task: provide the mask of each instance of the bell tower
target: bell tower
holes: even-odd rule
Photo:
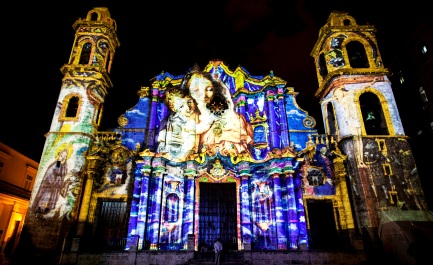
[[[344,12],[332,12],[325,25],[321,28],[318,39],[311,53],[314,58],[319,86],[315,96],[319,97],[326,134],[334,136],[342,152],[347,156],[348,186],[351,191],[351,202],[356,222],[356,233],[367,235],[372,239],[380,235],[383,242],[389,239],[384,234],[379,232],[386,224],[404,221],[414,221],[415,216],[421,216],[427,212],[427,206],[420,183],[411,149],[404,131],[389,79],[389,70],[384,67],[375,34],[376,30],[373,25],[358,25],[353,17]]]
[[[46,139],[33,191],[25,224],[27,231],[31,233],[33,242],[39,256],[59,250],[68,227],[76,221],[78,206],[82,192],[83,180],[82,168],[85,163],[84,154],[93,141],[100,125],[105,98],[109,89],[112,85],[109,75],[116,48],[120,45],[116,33],[116,22],[111,17],[107,8],[97,7],[89,11],[84,19],[80,18],[73,24],[73,28],[76,32],[69,61],[60,69],[64,76],[50,129],[46,135]]]

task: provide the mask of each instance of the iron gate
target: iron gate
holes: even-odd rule
[[[211,249],[213,248],[213,244],[217,238],[220,238],[225,250],[237,250],[237,226],[236,183],[200,183],[199,219],[199,230],[198,241],[199,243],[204,242]]]

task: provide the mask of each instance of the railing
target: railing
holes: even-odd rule
[[[258,238],[252,242],[252,250],[286,250],[289,248],[287,243],[287,239],[285,238],[271,237],[262,237]]]
[[[84,252],[95,252],[118,251],[123,251],[126,249],[127,243],[128,238],[108,238],[104,239],[100,238],[82,238],[80,241],[79,247],[79,251]]]
[[[126,238],[107,238],[87,237],[79,238],[78,251],[83,252],[112,252],[126,251],[134,249],[139,250],[168,250],[173,251],[186,250],[186,244],[182,243],[161,243],[153,245],[153,246],[145,242],[143,248],[138,249],[138,236],[134,237]],[[65,238],[63,250],[67,252],[73,250],[73,244],[74,238],[68,238]]]
[[[0,192],[13,195],[29,200],[31,196],[31,191],[26,190],[20,187],[16,186],[4,181],[0,181]]]
[[[158,244],[158,249],[161,250],[183,250],[184,248],[184,244],[182,243],[162,243]]]
[[[346,233],[340,233],[339,235],[332,238],[322,238],[318,241],[314,242],[314,245],[311,240],[308,247],[310,251],[322,251],[337,250],[350,251],[355,250],[350,241],[349,235]],[[290,248],[290,243],[287,238],[270,237],[262,237],[256,238],[252,243],[250,248],[254,251],[267,251],[271,250],[286,251],[284,250],[290,251],[297,250],[300,246],[296,249]]]

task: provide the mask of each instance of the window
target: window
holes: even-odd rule
[[[328,72],[326,64],[326,61],[323,53],[321,53],[318,60],[319,72],[322,78],[325,78],[327,76]]]
[[[83,45],[82,50],[80,56],[79,64],[89,64],[90,57],[92,48],[92,44],[89,42],[88,42]]]
[[[328,103],[327,106],[327,116],[328,124],[329,134],[334,135],[336,134],[336,122],[334,113],[334,109],[332,103]]]
[[[383,139],[377,139],[378,147],[379,151],[387,150],[386,149],[385,140]]]
[[[76,117],[78,109],[79,103],[79,98],[77,97],[71,97],[68,103],[67,108],[65,113],[65,117]]]
[[[420,87],[419,89],[419,93],[423,103],[427,103],[428,101],[428,99],[424,89],[422,88],[424,87]]]
[[[366,134],[371,135],[388,135],[389,133],[385,118],[384,119],[382,107],[379,99],[374,93],[370,92],[365,92],[359,97],[359,101]]]
[[[367,55],[363,44],[357,41],[350,41],[346,46],[346,48],[349,60],[350,66],[353,68],[369,68],[369,64]]]
[[[426,46],[424,45],[423,44],[422,50],[422,54],[427,54],[427,50],[428,51]]]
[[[389,191],[390,199],[391,204],[397,204],[398,200],[397,193],[396,191]]]
[[[388,164],[383,164],[382,167],[383,167],[384,175],[387,176],[391,176],[392,174],[391,166]]]
[[[26,180],[24,184],[24,189],[28,190],[29,191],[31,190],[33,177],[28,175],[26,176]]]
[[[91,14],[91,21],[98,21],[98,13],[95,12]]]

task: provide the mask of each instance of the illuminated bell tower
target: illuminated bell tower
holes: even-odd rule
[[[89,11],[84,19],[79,19],[72,25],[75,32],[75,38],[69,60],[61,69],[63,76],[60,94],[55,109],[50,129],[46,136],[46,140],[38,172],[35,183],[25,224],[32,235],[32,239],[38,254],[51,253],[59,249],[68,228],[77,218],[77,214],[83,183],[83,166],[85,162],[84,154],[94,139],[95,134],[99,129],[105,99],[108,90],[112,85],[109,75],[116,48],[120,45],[116,33],[116,22],[111,17],[107,8],[98,7]]]
[[[377,231],[386,224],[392,222],[413,220],[411,216],[425,213],[427,208],[413,156],[402,125],[390,82],[388,78],[389,72],[383,65],[375,34],[376,28],[371,25],[358,25],[354,18],[343,12],[332,12],[320,31],[319,37],[311,53],[315,61],[319,88],[315,94],[320,100],[321,108],[326,134],[334,135],[342,152],[347,156],[348,185],[351,191],[351,202],[356,222],[356,233],[367,235],[367,231],[372,239],[378,235]]]

